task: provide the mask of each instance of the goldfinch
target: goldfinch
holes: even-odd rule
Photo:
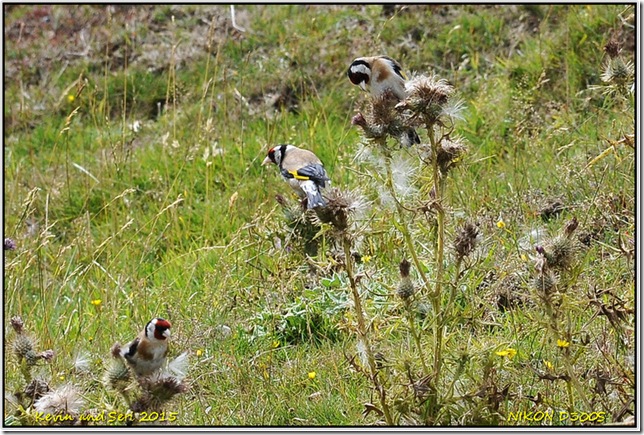
[[[373,97],[381,97],[388,93],[394,96],[398,103],[407,97],[406,84],[406,78],[399,63],[395,60],[387,56],[357,57],[351,64],[347,72],[348,77],[351,82],[370,94]],[[407,128],[399,139],[400,143],[405,147],[420,143],[420,139],[413,128]]]
[[[120,355],[124,358],[137,376],[147,376],[153,373],[162,367],[165,362],[168,351],[168,338],[170,334],[171,323],[163,318],[154,318],[148,322],[146,326],[139,336],[129,343],[121,348]]]
[[[283,177],[303,201],[303,206],[308,209],[324,206],[326,203],[321,194],[320,189],[326,187],[326,183],[330,181],[321,161],[315,154],[310,151],[299,148],[293,145],[285,144],[280,144],[270,149],[262,165],[272,163],[278,166]]]
[[[400,101],[404,100],[407,95],[405,88],[406,78],[403,73],[401,65],[395,60],[387,56],[357,57],[351,64],[347,72],[348,77],[353,84],[368,92],[375,97],[379,97],[389,91]]]

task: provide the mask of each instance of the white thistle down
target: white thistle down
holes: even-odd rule
[[[42,413],[45,415],[49,414],[51,415],[68,414],[74,416],[78,416],[84,403],[84,401],[77,389],[72,384],[66,384],[61,387],[46,394],[36,401],[34,405],[35,411]]]
[[[188,369],[188,352],[184,352],[178,356],[174,359],[168,363],[167,372],[172,375],[180,381],[184,379],[187,373]]]

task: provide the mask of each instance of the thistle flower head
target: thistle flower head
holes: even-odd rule
[[[187,385],[183,381],[172,375],[158,372],[149,377],[139,379],[142,392],[141,396],[132,404],[131,409],[135,412],[161,410],[164,404],[169,401],[177,394],[185,393],[188,389]]]
[[[24,323],[20,316],[15,316],[11,318],[10,322],[12,327],[17,334],[22,334],[24,325]]]
[[[364,210],[367,205],[367,201],[361,195],[354,191],[344,190],[344,191],[337,188],[331,188],[325,196],[327,202],[327,206],[316,209],[317,218],[320,222],[329,223],[338,231],[345,232],[349,225],[349,219],[351,215]]]
[[[410,274],[411,263],[408,260],[404,259],[400,262],[399,267],[401,278],[408,278]]]
[[[44,351],[39,354],[39,357],[48,362],[52,360],[54,358],[55,354],[55,352],[51,349],[49,349]]]
[[[397,106],[402,109],[409,109],[412,113],[420,115],[424,118],[426,123],[433,124],[438,121],[449,101],[450,96],[454,93],[454,88],[444,79],[439,79],[435,76],[418,75],[412,78],[406,83],[407,98]]]
[[[392,93],[388,92],[378,96],[370,99],[364,114],[360,113],[352,118],[352,124],[361,127],[366,138],[370,139],[383,146],[387,138],[391,137],[397,140],[402,146],[408,146],[419,140],[415,131],[409,127],[410,122],[406,117],[401,115],[400,111],[395,107],[398,100]]]
[[[454,166],[467,151],[467,147],[459,140],[442,140],[439,149],[438,147],[437,157],[439,169],[444,176]]]
[[[617,57],[620,53],[621,49],[621,44],[615,39],[611,39],[604,45],[604,50],[609,57],[613,58]]]
[[[75,387],[69,383],[55,390],[50,391],[35,402],[34,407],[35,410],[44,414],[58,415],[63,414],[78,416],[82,406],[84,405],[84,401]]]
[[[479,231],[478,227],[469,221],[462,226],[457,235],[454,246],[458,258],[461,259],[469,255],[474,249],[478,243]]]
[[[603,71],[600,77],[603,82],[616,86],[619,88],[624,88],[634,82],[634,64],[630,61],[625,61],[622,57],[618,57],[610,58],[606,63]]]
[[[15,250],[16,248],[16,244],[14,240],[10,238],[5,238],[4,241],[4,249],[2,250]]]

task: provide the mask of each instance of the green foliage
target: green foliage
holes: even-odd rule
[[[251,321],[254,337],[259,337],[267,335],[280,343],[295,345],[308,342],[312,343],[335,342],[343,338],[338,326],[342,321],[342,316],[347,304],[347,295],[342,291],[332,291],[318,288],[304,291],[302,296],[297,298],[292,302],[283,307],[279,313],[268,311],[263,311],[257,314]]]

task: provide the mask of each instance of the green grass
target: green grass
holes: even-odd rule
[[[114,342],[128,342],[153,316],[167,317],[173,324],[171,356],[189,352],[188,391],[175,397],[166,410],[178,412],[177,425],[268,426],[348,426],[377,424],[377,411],[363,415],[366,402],[379,406],[373,383],[349,362],[356,354],[357,330],[349,280],[331,236],[320,237],[320,255],[308,260],[274,197],[292,195],[274,167],[259,166],[269,146],[287,142],[313,150],[324,162],[335,188],[357,190],[373,203],[362,215],[353,248],[364,260],[356,266],[371,342],[388,360],[381,374],[397,424],[510,425],[509,412],[545,410],[606,413],[606,422],[622,422],[634,409],[634,262],[619,246],[634,248],[634,151],[623,143],[593,162],[614,143],[633,133],[633,96],[606,95],[598,87],[607,57],[603,48],[612,36],[623,45],[622,57],[633,60],[632,5],[409,6],[388,18],[379,6],[240,5],[235,10],[245,34],[231,28],[228,6],[163,6],[138,7],[5,6],[5,60],[4,235],[15,240],[18,249],[4,252],[4,319],[20,314],[40,350],[54,349],[56,357],[32,370],[54,389],[69,381],[81,390],[85,409],[127,411],[125,403],[101,383]],[[466,107],[452,134],[465,139],[469,151],[445,181],[446,279],[454,279],[453,241],[462,222],[477,221],[483,240],[464,266],[453,306],[445,292],[440,305],[449,308],[443,339],[442,410],[430,420],[414,395],[406,367],[416,381],[423,373],[402,303],[396,297],[399,261],[410,256],[393,207],[380,202],[382,189],[368,164],[354,158],[362,138],[350,120],[366,97],[346,79],[346,69],[354,57],[385,53],[399,60],[408,72],[435,73],[451,82]],[[550,320],[531,287],[537,241],[526,237],[533,230],[555,236],[573,215],[579,219],[579,247],[562,302],[571,353],[559,349],[547,326]],[[434,218],[418,213],[407,215],[414,242],[431,279],[436,270]],[[8,394],[24,389],[25,381],[9,345],[15,334],[5,322],[5,389]],[[565,381],[543,379],[545,361],[560,375],[568,362],[584,393],[568,392]],[[424,352],[431,353],[434,341],[431,311],[417,320]],[[5,425],[30,423],[5,399]],[[405,204],[416,207],[429,191],[425,177]],[[81,350],[90,355],[90,372],[74,369],[74,360]],[[508,291],[521,304],[503,310],[497,300]],[[540,211],[557,199],[564,209],[544,219]],[[508,347],[518,351],[512,360],[494,353]],[[617,310],[623,317],[610,320],[603,310]]]

